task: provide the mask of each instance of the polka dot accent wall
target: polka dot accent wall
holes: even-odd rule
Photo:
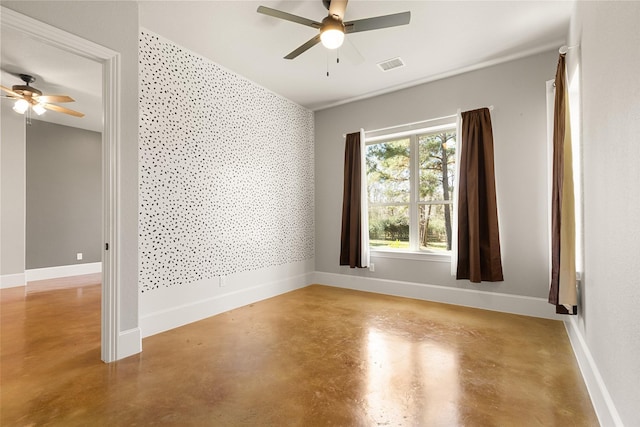
[[[310,259],[314,258],[314,120],[312,112],[259,86],[244,78],[147,30],[141,30],[139,43],[140,79],[139,218],[140,290],[145,292],[235,273]]]

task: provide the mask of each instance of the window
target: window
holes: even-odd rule
[[[374,250],[397,251],[419,251],[435,253],[446,253],[451,250],[452,238],[454,180],[456,169],[456,125],[454,123],[395,135],[367,138],[366,157],[370,248]]]

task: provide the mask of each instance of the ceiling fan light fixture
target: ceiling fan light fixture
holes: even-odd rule
[[[339,17],[329,16],[323,19],[320,34],[320,38],[323,45],[324,46],[329,49],[335,49],[340,47],[343,43],[345,35],[345,30],[344,25]]]
[[[30,104],[29,103],[29,102],[24,99],[18,99],[15,103],[13,107],[14,111],[20,114],[24,114],[28,109]]]
[[[329,49],[334,49],[338,48],[343,44],[344,38],[344,32],[338,29],[329,29],[322,32],[320,37],[323,45],[324,46]]]
[[[32,110],[39,116],[45,113],[46,111],[45,107],[43,105],[39,104],[36,104],[32,106]]]

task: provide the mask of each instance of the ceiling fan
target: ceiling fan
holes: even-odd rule
[[[23,74],[18,75],[25,84],[21,85],[15,85],[10,89],[4,86],[0,85],[0,89],[8,93],[7,98],[16,100],[13,110],[23,115],[30,108],[38,115],[42,115],[46,110],[50,110],[71,115],[77,117],[84,117],[83,113],[66,108],[52,103],[74,102],[74,99],[66,95],[43,95],[40,90],[29,84],[35,82],[35,78],[30,75]]]
[[[328,10],[328,16],[319,22],[278,10],[262,6],[258,7],[257,12],[314,28],[320,30],[317,35],[284,57],[286,59],[293,59],[320,42],[329,49],[336,49],[342,45],[345,34],[367,31],[403,25],[409,24],[411,12],[405,12],[344,22],[345,12],[348,0],[322,0],[323,4]]]

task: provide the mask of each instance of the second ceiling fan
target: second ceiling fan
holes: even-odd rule
[[[328,10],[328,16],[319,22],[278,10],[262,6],[258,7],[257,12],[314,28],[320,30],[317,35],[284,57],[286,59],[293,59],[317,44],[321,42],[326,48],[333,49],[341,47],[345,34],[367,31],[403,25],[409,24],[411,12],[405,12],[344,22],[345,12],[348,0],[322,0],[323,4]]]
[[[24,115],[27,111],[32,110],[38,115],[42,115],[46,109],[70,115],[81,118],[85,114],[52,103],[59,103],[74,102],[74,99],[66,95],[43,95],[42,91],[29,85],[37,80],[33,76],[26,74],[17,74],[24,83],[23,85],[13,85],[11,89],[4,86],[0,85],[0,89],[8,94],[6,97],[16,101],[13,110]]]

